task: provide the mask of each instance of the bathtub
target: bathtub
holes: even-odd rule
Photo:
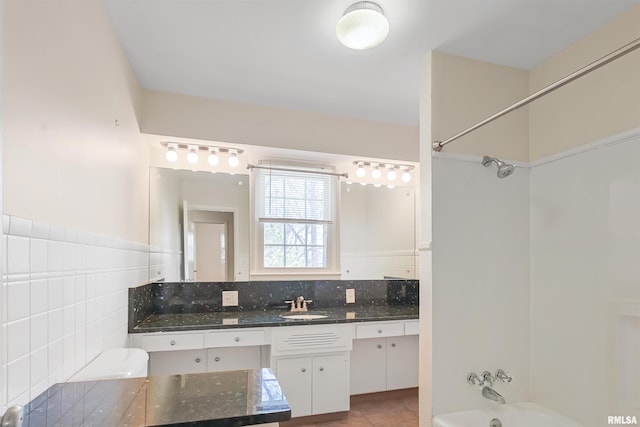
[[[583,425],[534,403],[525,402],[502,405],[496,405],[490,408],[456,412],[438,415],[433,418],[433,427],[553,427],[584,427]]]

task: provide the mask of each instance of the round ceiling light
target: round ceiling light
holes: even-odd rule
[[[382,9],[378,4],[368,1],[361,1],[353,4],[347,8],[344,14],[337,23],[336,32],[337,37],[341,43],[347,47],[358,50],[363,50],[375,47],[385,40],[389,32],[389,24],[384,14]]]

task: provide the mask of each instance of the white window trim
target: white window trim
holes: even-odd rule
[[[251,241],[250,279],[261,278],[276,280],[281,278],[286,280],[295,277],[304,277],[309,280],[315,277],[324,279],[335,278],[340,278],[340,213],[341,187],[339,178],[336,182],[334,191],[333,214],[334,221],[328,224],[327,231],[327,249],[326,257],[328,265],[324,268],[265,268],[263,264],[264,256],[264,224],[259,221],[256,204],[256,189],[255,174],[251,173],[250,178],[250,197],[251,219],[250,223]]]

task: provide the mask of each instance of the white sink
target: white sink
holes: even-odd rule
[[[317,314],[291,314],[287,315],[281,315],[281,317],[285,319],[298,320],[311,320],[324,318],[328,317],[327,315]]]

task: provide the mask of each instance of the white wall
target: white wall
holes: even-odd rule
[[[493,405],[494,403],[482,397],[480,391],[466,382],[467,373],[487,370],[494,372],[499,368],[509,371],[515,379],[509,386],[495,385],[509,402],[528,399],[529,377],[529,212],[528,191],[529,181],[527,168],[520,168],[511,176],[505,179],[496,178],[496,167],[486,168],[481,164],[481,155],[485,154],[509,160],[526,160],[528,143],[527,109],[451,144],[429,161],[423,158],[421,164],[432,166],[431,181],[423,182],[423,187],[431,187],[432,242],[432,313],[426,313],[432,321],[432,408],[433,414]],[[422,71],[430,77],[430,94],[423,98],[426,112],[420,123],[432,139],[423,138],[422,147],[429,146],[433,140],[446,138],[527,95],[528,77],[525,71],[440,53],[432,52],[429,70]],[[428,273],[421,275],[421,280],[429,279]]]
[[[110,25],[100,0],[63,0],[54,2],[29,0],[6,0],[4,4],[3,36],[5,41],[3,64],[3,125],[5,160],[3,166],[4,213],[142,243],[148,242],[148,151],[139,134],[136,112],[140,99],[140,88]]]
[[[1,248],[3,269],[0,299],[0,324],[2,328],[1,407],[15,403],[24,404],[54,382],[65,380],[105,347],[125,345],[127,334],[127,287],[146,281],[148,276],[148,151],[139,134],[136,111],[140,100],[140,89],[121,49],[99,0],[62,1],[3,0],[2,33],[2,134],[4,154],[2,166],[3,216],[4,235]]]
[[[488,406],[496,404],[484,398],[476,387],[466,384],[467,373],[488,370],[492,373],[501,368],[511,373],[514,379],[510,385],[496,384],[496,390],[502,394],[508,402],[527,400],[529,384],[529,234],[529,174],[527,168],[519,169],[505,180],[497,178],[495,168],[484,168],[479,158],[462,159],[443,153],[433,158],[433,374],[433,414]]]
[[[419,155],[419,129],[415,127],[290,110],[169,93],[145,90],[143,96],[143,116],[141,122],[141,132],[150,134],[199,139],[235,144],[242,144],[361,156],[377,157],[382,159],[416,161]]]
[[[640,274],[640,228],[637,223],[640,215],[640,130],[636,137],[623,143],[538,165],[532,169],[531,202],[532,334],[531,395],[532,399],[569,416],[589,427],[607,425],[607,415],[640,415],[640,370],[625,370],[640,361],[640,348],[636,341],[640,333],[640,289],[637,285]],[[625,315],[637,320],[628,324],[631,335],[622,335]],[[627,359],[636,361],[630,365],[623,363]]]
[[[536,160],[637,128],[640,115],[640,81],[637,76],[640,71],[640,51],[637,50],[561,88],[549,95],[530,104],[530,160]],[[640,4],[626,13],[606,24],[596,31],[532,69],[530,73],[530,88],[532,92],[556,81],[640,37]]]

